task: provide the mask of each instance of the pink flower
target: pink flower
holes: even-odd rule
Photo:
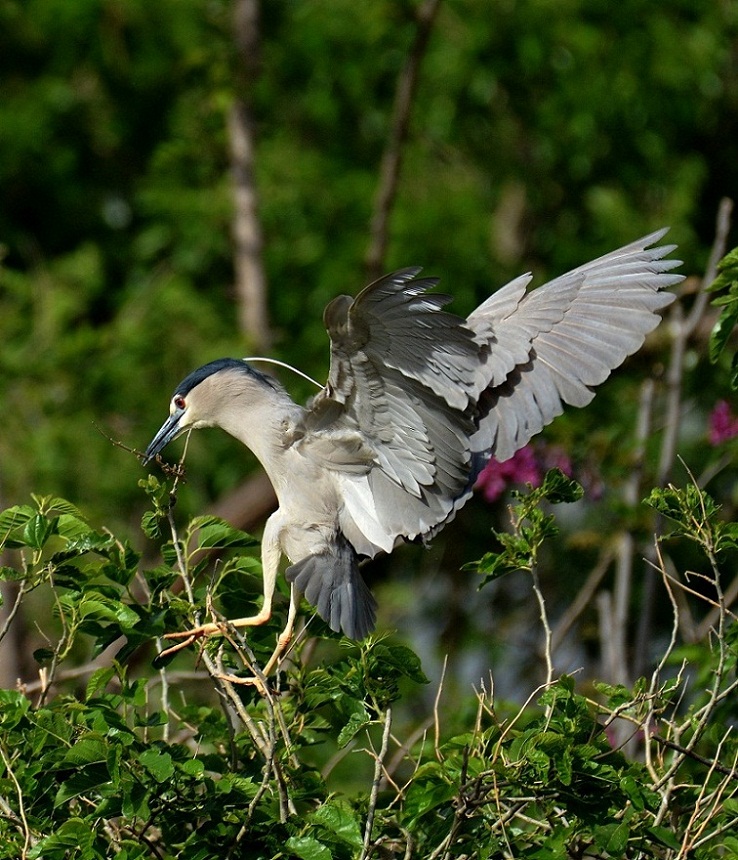
[[[475,488],[481,491],[486,501],[493,502],[499,498],[509,484],[516,484],[529,483],[535,486],[539,486],[543,476],[542,471],[537,462],[533,445],[528,445],[516,452],[513,457],[501,463],[493,458],[478,477]]]
[[[542,443],[528,445],[519,450],[509,459],[501,463],[493,458],[480,474],[474,488],[480,491],[487,502],[491,503],[499,499],[507,487],[514,484],[530,484],[536,488],[541,485],[545,472],[552,468],[556,467],[570,477],[573,471],[571,460],[560,446],[548,446]]]
[[[731,411],[730,406],[726,400],[721,400],[715,406],[710,416],[709,423],[709,431],[708,438],[711,445],[716,446],[738,436],[738,419]]]
[[[548,446],[544,444],[541,449],[537,449],[544,472],[554,468],[559,468],[567,477],[572,477],[573,473],[573,465],[571,459],[562,446],[558,445]]]

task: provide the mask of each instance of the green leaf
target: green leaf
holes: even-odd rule
[[[105,688],[112,678],[116,675],[115,667],[104,667],[95,671],[90,677],[87,684],[85,698],[87,702],[97,693]]]
[[[729,797],[724,800],[722,804],[724,811],[729,814],[734,816],[738,814],[738,798],[733,797]]]
[[[566,475],[558,468],[553,468],[546,473],[540,489],[543,497],[553,504],[566,503],[571,503],[577,501],[583,497],[584,491],[582,486],[577,482]]]
[[[143,819],[148,818],[151,813],[148,801],[152,797],[148,787],[137,781],[131,784],[130,790],[123,795],[123,802],[122,807],[124,815],[131,817],[139,817]]]
[[[202,549],[227,548],[242,548],[254,546],[257,542],[255,538],[245,532],[233,527],[222,519],[212,516],[204,516],[193,519],[190,525],[190,530],[196,532],[198,547]]]
[[[102,737],[90,731],[86,736],[78,739],[66,753],[57,765],[58,769],[79,768],[95,763],[107,762],[108,748]]]
[[[8,566],[0,566],[0,581],[7,581],[9,582],[21,580],[25,578],[25,573],[21,570],[16,569]],[[2,604],[0,595],[0,606]]]
[[[564,785],[571,786],[573,774],[572,756],[569,749],[565,748],[558,753],[554,759],[555,770],[559,780]]]
[[[720,315],[711,332],[709,340],[709,358],[712,363],[716,363],[721,353],[725,347],[738,321],[738,300],[734,300],[724,308]]]
[[[364,709],[351,714],[348,721],[341,730],[337,739],[338,746],[341,748],[345,747],[362,728],[370,723],[371,719],[368,713]]]
[[[58,807],[71,799],[98,787],[99,785],[110,783],[110,776],[106,762],[96,762],[96,763],[80,768],[70,777],[64,781],[57,792],[54,802],[54,807]]]
[[[7,730],[13,728],[23,719],[30,709],[30,701],[28,697],[19,692],[10,690],[0,689],[0,724]]]
[[[681,843],[671,829],[661,826],[652,826],[647,828],[647,832],[656,840],[672,850],[679,851],[681,847]]]
[[[182,771],[191,776],[199,778],[203,776],[205,772],[205,766],[201,760],[196,758],[185,761],[181,766]]]
[[[42,515],[38,514],[30,518],[26,524],[23,531],[23,539],[26,545],[35,549],[41,549],[51,535],[57,533],[57,518],[49,519]]]
[[[117,622],[123,629],[132,628],[139,622],[139,616],[133,609],[119,601],[105,597],[98,590],[83,597],[79,605],[79,613],[81,617],[88,620],[92,619],[102,622]]]
[[[91,856],[88,852],[94,842],[96,834],[86,822],[79,818],[70,818],[63,822],[55,832],[39,840],[28,853],[29,860],[45,860],[50,857],[66,857],[70,855],[64,852],[70,851],[74,852],[72,856],[86,858]]]
[[[141,529],[148,538],[154,540],[158,539],[161,535],[160,517],[155,512],[149,511],[143,514],[141,522]]]
[[[310,820],[321,825],[331,832],[342,842],[358,850],[362,849],[363,843],[362,830],[356,814],[347,802],[339,800],[329,800],[321,806],[310,816]]]
[[[71,542],[76,541],[81,543],[84,537],[91,541],[91,536],[95,534],[88,524],[82,518],[68,514],[62,514],[58,516],[57,528],[58,534]],[[102,536],[96,535],[95,537],[101,541],[103,540],[107,545],[112,541],[109,536]]]
[[[717,266],[718,275],[708,288],[708,292],[714,292],[731,285],[736,280],[738,280],[738,247],[733,249],[720,260]]]
[[[620,788],[630,801],[633,809],[640,812],[645,808],[645,803],[643,793],[643,787],[640,782],[636,780],[633,776],[627,775],[620,780]]]
[[[49,509],[54,511],[60,515],[67,515],[76,519],[83,521],[86,519],[83,514],[77,506],[65,499],[54,497],[49,502]]]
[[[313,837],[304,836],[298,837],[290,837],[286,843],[286,847],[292,852],[303,860],[332,860],[332,855],[328,847],[321,843]]]
[[[387,646],[379,643],[373,648],[372,657],[377,657],[397,670],[403,675],[420,684],[428,684],[429,680],[422,670],[420,658],[408,647],[401,645]]]
[[[140,754],[139,761],[154,778],[157,782],[162,783],[170,779],[174,773],[174,766],[171,754],[154,747],[146,750]]]
[[[621,857],[625,855],[625,851],[630,833],[628,825],[624,822],[598,826],[594,832],[594,836],[596,845],[613,857]]]
[[[0,515],[0,535],[7,533],[21,525],[26,523],[33,517],[37,515],[33,508],[27,505],[21,506],[14,506],[3,511]]]
[[[442,765],[432,760],[419,768],[407,792],[404,807],[404,811],[409,827],[412,829],[418,819],[440,806],[446,807],[450,799],[456,795],[457,788],[450,780]]]

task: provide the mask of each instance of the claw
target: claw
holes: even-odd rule
[[[218,633],[225,633],[226,630],[225,625],[211,623],[190,630],[178,631],[164,634],[164,639],[177,639],[182,640],[160,652],[159,658],[166,657],[179,651],[189,646],[198,640],[210,635]]]

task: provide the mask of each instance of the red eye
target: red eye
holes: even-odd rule
[[[173,400],[174,406],[179,410],[184,410],[186,405],[184,397],[180,396],[176,396]]]

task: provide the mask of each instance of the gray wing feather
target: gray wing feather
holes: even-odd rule
[[[646,335],[659,323],[659,312],[675,298],[663,290],[683,279],[669,272],[681,262],[664,258],[675,246],[650,247],[666,233],[659,231],[565,274],[523,297],[511,315],[490,320],[485,303],[467,319],[471,328],[481,334],[491,326],[494,332],[491,352],[507,357],[507,361],[481,367],[477,379],[480,390],[480,428],[473,441],[475,451],[489,450],[498,460],[506,460],[563,410],[563,405],[584,406],[593,398],[592,388],[605,380],[613,370],[642,345]],[[526,361],[514,361],[525,347]],[[500,365],[507,374],[500,379]]]
[[[682,276],[669,273],[680,261],[665,258],[675,246],[652,247],[666,232],[661,230],[576,269],[529,293],[530,275],[521,276],[493,294],[465,320],[444,310],[449,297],[427,292],[437,281],[418,277],[419,268],[404,269],[372,283],[354,299],[342,295],[329,304],[323,317],[331,340],[331,364],[327,384],[304,412],[303,425],[295,430],[302,452],[334,473],[340,504],[339,527],[357,552],[368,555],[391,550],[398,539],[433,536],[470,497],[474,480],[490,456],[507,459],[563,410],[564,405],[584,406],[593,398],[593,388],[641,344],[674,296],[663,289],[679,282]]]
[[[334,632],[342,632],[350,638],[358,640],[365,638],[375,627],[376,615],[376,601],[364,581],[359,570],[357,554],[344,537],[337,535],[334,543],[323,552],[311,555],[288,567],[285,573],[286,578],[316,609],[318,613]]]
[[[416,278],[420,270],[415,268],[395,272],[364,289],[354,300],[342,295],[328,305],[324,317],[331,340],[331,365],[327,383],[305,412],[301,446],[306,457],[317,457],[322,451],[319,438],[349,427],[361,435],[366,449],[375,452],[371,469],[361,471],[339,460],[329,465],[343,489],[344,509],[341,513],[341,527],[361,552],[372,556],[379,548],[390,549],[398,538],[420,536],[452,510],[453,501],[468,484],[471,458],[470,439],[475,430],[476,375],[483,347],[463,319],[443,310],[450,297],[426,292],[437,280]]]

